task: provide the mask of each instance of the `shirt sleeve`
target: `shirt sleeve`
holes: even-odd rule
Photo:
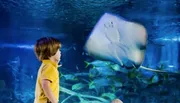
[[[53,82],[53,77],[55,74],[54,70],[51,65],[46,65],[42,68],[41,75],[41,80],[46,79],[52,82]]]

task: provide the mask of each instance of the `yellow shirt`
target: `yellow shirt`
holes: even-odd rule
[[[36,83],[35,94],[35,98],[34,103],[47,103],[48,99],[45,94],[42,88],[42,84],[41,83],[42,79],[47,79],[51,81],[50,86],[51,89],[56,99],[59,100],[59,79],[58,64],[55,63],[49,60],[43,60],[41,65],[39,69]]]

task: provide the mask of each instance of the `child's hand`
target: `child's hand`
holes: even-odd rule
[[[58,103],[58,102],[55,97],[50,87],[50,83],[52,82],[46,79],[44,79],[40,82],[42,82],[42,87],[45,94],[49,100],[53,103]]]

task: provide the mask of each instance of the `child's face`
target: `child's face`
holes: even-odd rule
[[[59,48],[54,56],[52,56],[54,60],[58,63],[60,62],[61,54],[61,50],[60,52]]]

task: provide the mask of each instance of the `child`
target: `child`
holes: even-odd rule
[[[44,37],[37,40],[37,41],[34,48],[35,53],[37,57],[42,63],[38,71],[38,74],[36,83],[35,94],[35,98],[34,103],[58,103],[59,93],[59,79],[58,64],[60,60],[61,52],[60,53],[61,44],[57,39],[50,37]]]

